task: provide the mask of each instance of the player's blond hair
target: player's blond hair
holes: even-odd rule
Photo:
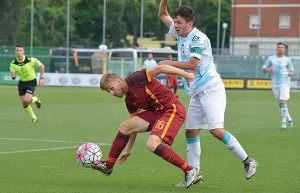
[[[104,74],[103,75],[100,80],[100,89],[103,90],[107,90],[107,83],[111,82],[112,81],[117,79],[121,80],[121,78],[117,75],[114,73],[110,71],[108,71]]]

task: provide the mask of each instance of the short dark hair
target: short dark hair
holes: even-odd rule
[[[194,8],[192,8],[188,6],[180,6],[180,7],[176,9],[174,13],[174,17],[179,16],[180,16],[187,22],[194,22],[195,18],[195,13],[193,9]]]
[[[21,44],[16,44],[15,48],[16,47],[22,47],[23,49],[23,45]]]
[[[286,49],[286,44],[282,42],[277,43],[277,47],[279,45],[283,45]]]

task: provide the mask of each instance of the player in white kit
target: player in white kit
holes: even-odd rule
[[[142,69],[143,68],[144,69],[153,67],[157,65],[157,63],[153,58],[153,54],[152,53],[148,53],[147,58],[143,63]]]
[[[194,19],[194,10],[190,7],[186,6],[182,6],[175,10],[173,19],[169,16],[167,9],[168,0],[161,0],[159,10],[159,16],[169,29],[169,33],[177,39],[178,61],[165,60],[158,63],[160,65],[171,65],[185,70],[194,72],[195,79],[188,88],[187,82],[183,79],[184,87],[186,92],[190,98],[190,102],[186,122],[186,131],[187,153],[188,163],[199,170],[198,177],[194,184],[204,180],[200,171],[200,157],[201,153],[199,132],[200,134],[200,129],[207,129],[215,137],[221,141],[244,163],[244,167],[246,171],[246,179],[250,179],[256,172],[257,163],[254,159],[250,158],[238,141],[232,134],[224,129],[224,117],[226,105],[226,95],[224,85],[220,76],[217,72],[213,59],[210,41],[206,35],[197,29],[193,27]],[[185,187],[184,182],[176,185],[178,187]]]
[[[281,129],[289,129],[287,130],[293,129],[293,120],[290,115],[288,109],[287,102],[290,97],[290,81],[291,77],[293,74],[294,70],[293,65],[290,58],[289,58],[284,55],[285,49],[286,47],[284,43],[278,43],[277,46],[277,54],[272,56],[269,56],[265,62],[263,66],[263,72],[272,74],[271,75],[272,89],[275,99],[277,102],[279,104],[282,116],[281,125]]]

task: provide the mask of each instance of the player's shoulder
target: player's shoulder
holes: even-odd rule
[[[28,60],[33,62],[38,60],[36,59],[38,58],[33,57],[28,57]]]
[[[275,55],[270,55],[272,56],[268,56],[267,59],[270,60],[277,59],[277,56]]]
[[[15,64],[16,59],[14,59],[10,62],[10,66],[11,65]]]
[[[284,55],[284,57],[283,55],[284,59],[291,61],[291,58],[287,56]]]

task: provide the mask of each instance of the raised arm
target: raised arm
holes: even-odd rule
[[[168,0],[161,0],[160,4],[159,9],[158,15],[168,28],[169,28],[171,24],[173,21],[173,20],[170,16],[167,9]]]
[[[159,65],[148,69],[151,77],[154,77],[162,73],[167,74],[171,74],[181,76],[188,80],[186,81],[189,82],[193,81],[194,77],[194,75],[193,73],[189,73],[182,70],[178,68],[172,66],[166,65]]]

